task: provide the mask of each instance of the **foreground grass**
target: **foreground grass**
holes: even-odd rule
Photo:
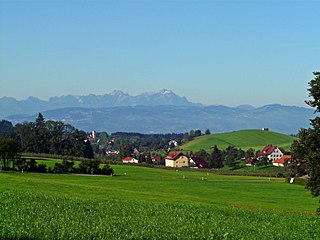
[[[308,192],[301,186],[287,184],[276,179],[244,177],[233,177],[216,175],[198,172],[187,172],[124,166],[113,166],[117,175],[113,177],[46,174],[34,174],[4,173],[0,174],[0,239],[185,239],[319,239],[320,235],[319,224],[319,217],[313,214],[318,205],[317,199],[311,198]]]
[[[122,200],[103,200],[105,201],[75,199],[64,197],[49,197],[45,194],[9,191],[0,193],[2,204],[1,203],[0,237],[16,239],[20,238],[39,239],[260,239],[315,239],[319,236],[318,217],[311,215],[289,215],[285,213],[255,211],[206,205],[202,206],[198,204],[156,203]],[[17,208],[17,204],[24,206]]]

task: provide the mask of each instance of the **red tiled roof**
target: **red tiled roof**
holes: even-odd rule
[[[263,150],[259,153],[259,156],[267,156],[271,154],[277,146],[272,145],[268,145],[266,146],[265,146]]]
[[[274,161],[273,163],[281,164],[285,164],[288,160],[292,158],[292,156],[290,155],[283,155],[282,157]]]
[[[182,156],[182,152],[178,151],[172,151],[174,152],[170,152],[166,158],[166,159],[171,160],[176,160],[176,158],[180,156],[181,154]]]
[[[133,159],[133,157],[126,157],[121,160],[125,161],[129,161]]]

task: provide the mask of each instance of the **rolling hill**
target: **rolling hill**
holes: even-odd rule
[[[229,146],[234,146],[241,149],[246,150],[252,148],[256,150],[260,150],[266,145],[271,144],[275,145],[286,150],[290,150],[290,146],[295,138],[291,136],[275,132],[270,131],[254,130],[241,130],[232,132],[222,133],[200,136],[189,142],[179,147],[185,151],[198,151],[202,149],[209,151],[211,146],[217,145],[219,149],[225,149]]]

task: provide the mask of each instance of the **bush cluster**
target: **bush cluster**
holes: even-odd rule
[[[292,184],[296,184],[306,186],[308,181],[307,179],[303,178],[295,177],[293,182],[292,183]],[[285,177],[285,182],[290,183],[291,183],[291,177],[287,177],[286,179]]]

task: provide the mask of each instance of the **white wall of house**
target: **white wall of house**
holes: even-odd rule
[[[124,161],[123,159],[123,163],[138,163],[139,161],[137,159],[133,158],[128,161]]]
[[[272,153],[267,156],[269,160],[273,162],[274,161],[281,158],[283,155],[283,154],[279,148],[278,147],[274,149]]]
[[[175,167],[175,160],[173,160],[165,159],[165,166],[168,167]]]
[[[180,157],[174,160],[166,159],[165,160],[165,166],[168,167],[188,167],[189,165],[189,159],[185,156],[180,156]]]
[[[273,163],[273,166],[283,167],[285,166],[281,163]]]

